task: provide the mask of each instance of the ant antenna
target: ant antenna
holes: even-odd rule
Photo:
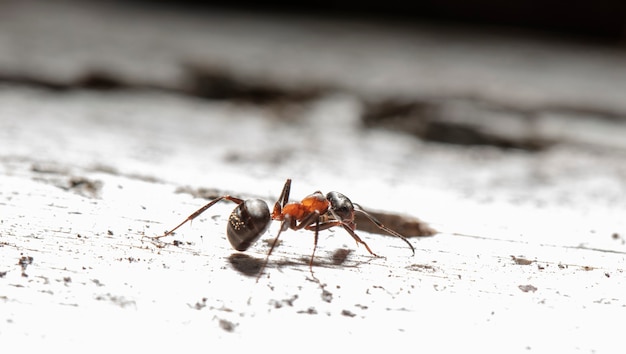
[[[415,255],[415,251],[414,246],[410,243],[406,237],[391,229],[387,227],[378,220],[373,216],[367,212],[357,203],[352,203],[355,207],[354,211],[357,211],[361,213],[365,216],[379,228],[383,230],[393,236],[397,237],[401,239],[411,248],[413,257]]]

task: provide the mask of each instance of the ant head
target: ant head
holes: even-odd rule
[[[330,192],[326,195],[326,199],[330,202],[331,206],[330,209],[332,214],[339,220],[349,222],[354,222],[354,206],[350,199],[344,195],[338,192]]]

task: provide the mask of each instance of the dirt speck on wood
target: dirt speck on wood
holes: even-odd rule
[[[19,259],[18,264],[19,265],[20,265],[22,270],[22,274],[21,272],[22,277],[28,277],[28,274],[27,276],[26,271],[27,267],[33,263],[34,258],[30,256],[23,256]]]
[[[511,255],[512,260],[516,263],[514,264],[523,265],[529,265],[533,263],[535,261],[529,260],[527,259],[522,257],[518,257]]]
[[[235,330],[236,324],[235,324],[232,322],[224,319],[220,319],[219,322],[219,326],[224,330],[227,332],[232,332]]]
[[[519,285],[518,287],[521,291],[526,292],[534,292],[538,290],[539,289],[534,286],[529,284],[527,285]]]

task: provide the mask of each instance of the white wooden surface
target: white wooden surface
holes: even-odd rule
[[[0,68],[6,72],[23,70],[51,80],[69,81],[102,61],[138,83],[179,86],[173,64],[182,56],[216,57],[248,73],[258,71],[291,83],[306,82],[317,73],[345,88],[288,110],[224,101],[213,101],[145,89],[112,91],[52,91],[9,85],[0,86],[0,343],[13,351],[107,352],[111,351],[212,352],[224,349],[292,351],[387,350],[414,352],[624,352],[620,322],[626,314],[624,259],[626,248],[626,155],[615,137],[625,129],[621,121],[578,120],[563,131],[563,143],[539,153],[426,143],[405,134],[363,129],[359,121],[363,94],[461,94],[478,91],[491,99],[539,107],[545,104],[587,104],[618,116],[623,109],[620,75],[604,63],[622,63],[622,55],[603,56],[582,47],[543,47],[528,67],[514,60],[494,65],[486,60],[493,37],[478,47],[475,64],[455,67],[451,54],[466,48],[464,40],[446,40],[446,35],[412,42],[412,31],[387,42],[387,31],[368,39],[356,35],[340,38],[316,60],[312,53],[277,49],[298,47],[312,24],[303,20],[301,32],[283,32],[281,26],[243,17],[252,26],[239,32],[221,22],[177,22],[180,29],[163,36],[159,29],[127,14],[111,17],[116,23],[108,32],[99,12],[79,7],[40,7],[34,12],[24,11],[20,2],[12,2],[0,25],[21,29],[10,34],[27,41],[0,40]],[[360,232],[373,250],[387,258],[373,258],[340,230],[321,234],[314,271],[323,286],[311,280],[308,265],[313,236],[306,231],[285,233],[258,283],[255,274],[245,274],[263,260],[277,225],[244,255],[232,250],[225,239],[225,220],[234,205],[219,204],[173,236],[179,245],[157,248],[145,238],[168,230],[207,201],[178,190],[206,188],[274,202],[287,177],[293,178],[292,198],[297,199],[319,189],[340,191],[366,207],[420,218],[441,232],[436,237],[410,238],[417,251],[413,258],[403,241],[380,235]],[[137,66],[136,42],[148,48],[173,46],[181,51]],[[277,52],[281,58],[308,57],[309,70],[277,64],[272,72],[263,67]],[[359,62],[345,52],[348,43],[357,43],[353,53],[368,52],[375,44],[404,54],[394,57],[357,55]],[[382,79],[358,74],[389,66],[387,59],[395,63]],[[357,74],[334,75],[323,68],[345,69],[353,63]],[[424,81],[405,80],[413,71],[430,73]],[[84,41],[97,44],[85,53],[70,43]],[[292,42],[275,41],[274,32],[292,34]],[[333,255],[350,250],[344,263],[333,264]],[[90,31],[76,31],[84,20],[93,26]],[[38,21],[20,21],[41,13],[49,14]],[[406,42],[420,44],[399,52]],[[421,51],[430,44],[441,52]],[[602,131],[610,131],[611,139],[602,140]],[[560,59],[580,53],[564,65]],[[232,29],[222,31],[197,31],[208,28]],[[415,66],[408,64],[419,53]]]
[[[620,177],[598,168],[591,174],[586,166],[601,166],[613,156],[610,152],[590,154],[568,149],[533,155],[485,150],[460,150],[447,146],[425,146],[407,138],[379,132],[355,132],[349,124],[319,134],[316,117],[289,125],[259,119],[261,112],[173,96],[120,93],[53,94],[16,89],[0,92],[2,132],[1,259],[2,341],[14,348],[63,348],[69,350],[173,350],[210,351],[218,344],[253,350],[259,347],[322,350],[330,346],[370,349],[401,348],[412,351],[482,350],[495,352],[614,351],[621,347],[619,321],[624,315],[624,189]],[[390,237],[362,234],[372,248],[387,258],[373,259],[340,231],[322,234],[314,273],[326,288],[312,281],[306,264],[313,243],[309,232],[285,233],[260,282],[236,270],[231,259],[239,259],[224,237],[225,220],[233,205],[220,204],[174,236],[183,244],[158,249],[144,238],[170,228],[206,201],[175,192],[180,186],[209,187],[262,197],[273,203],[287,175],[294,179],[292,197],[303,196],[316,189],[338,189],[366,206],[421,217],[441,231],[436,237],[412,239],[417,251],[413,258],[404,243]],[[350,122],[349,102],[324,102],[326,113],[342,115],[342,121]],[[263,260],[276,225],[246,255]],[[344,264],[332,265],[332,254],[338,249],[352,250]],[[265,160],[268,153],[284,151],[290,151],[278,165]],[[571,163],[569,174],[562,174],[556,162]],[[19,264],[21,257],[32,257],[32,263],[23,268]],[[606,188],[615,188],[615,194],[605,195]]]

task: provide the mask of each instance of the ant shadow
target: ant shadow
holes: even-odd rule
[[[265,265],[266,258],[259,258],[253,257],[244,253],[237,252],[232,254],[228,257],[228,261],[234,269],[243,275],[250,277],[257,277],[264,268],[281,268],[287,266],[309,266],[310,258],[306,257],[302,257],[297,260],[271,260]],[[370,261],[362,262],[346,262],[352,250],[340,248],[331,254],[330,259],[326,261],[319,259],[315,259],[312,264],[313,268],[319,267],[334,268],[342,267],[349,268],[357,267],[362,263],[367,263]]]
[[[284,260],[280,261],[268,262],[266,258],[256,258],[243,253],[233,253],[227,258],[234,269],[243,275],[250,277],[257,277],[257,281],[262,272],[270,266],[273,268],[280,268],[286,266],[307,266],[310,272],[311,277],[306,278],[318,284],[322,291],[321,296],[322,300],[330,303],[333,299],[333,293],[327,290],[327,285],[315,276],[314,272],[314,268],[320,267],[333,268],[337,269],[342,268],[348,268],[357,267],[363,263],[369,263],[370,260],[363,262],[346,262],[353,250],[342,248],[335,250],[329,260],[325,261],[314,260],[311,265],[311,259],[307,257],[302,257],[295,261]]]
[[[246,254],[242,253],[233,253],[227,258],[235,270],[244,275],[249,277],[258,276],[263,267],[264,259],[252,257]]]
[[[263,269],[274,268],[280,268],[286,266],[295,266],[309,264],[302,260],[300,262],[284,260],[282,261],[273,261],[271,260],[266,263],[266,258],[258,258],[242,253],[233,253],[227,258],[231,265],[235,270],[243,275],[251,277],[258,277]]]

